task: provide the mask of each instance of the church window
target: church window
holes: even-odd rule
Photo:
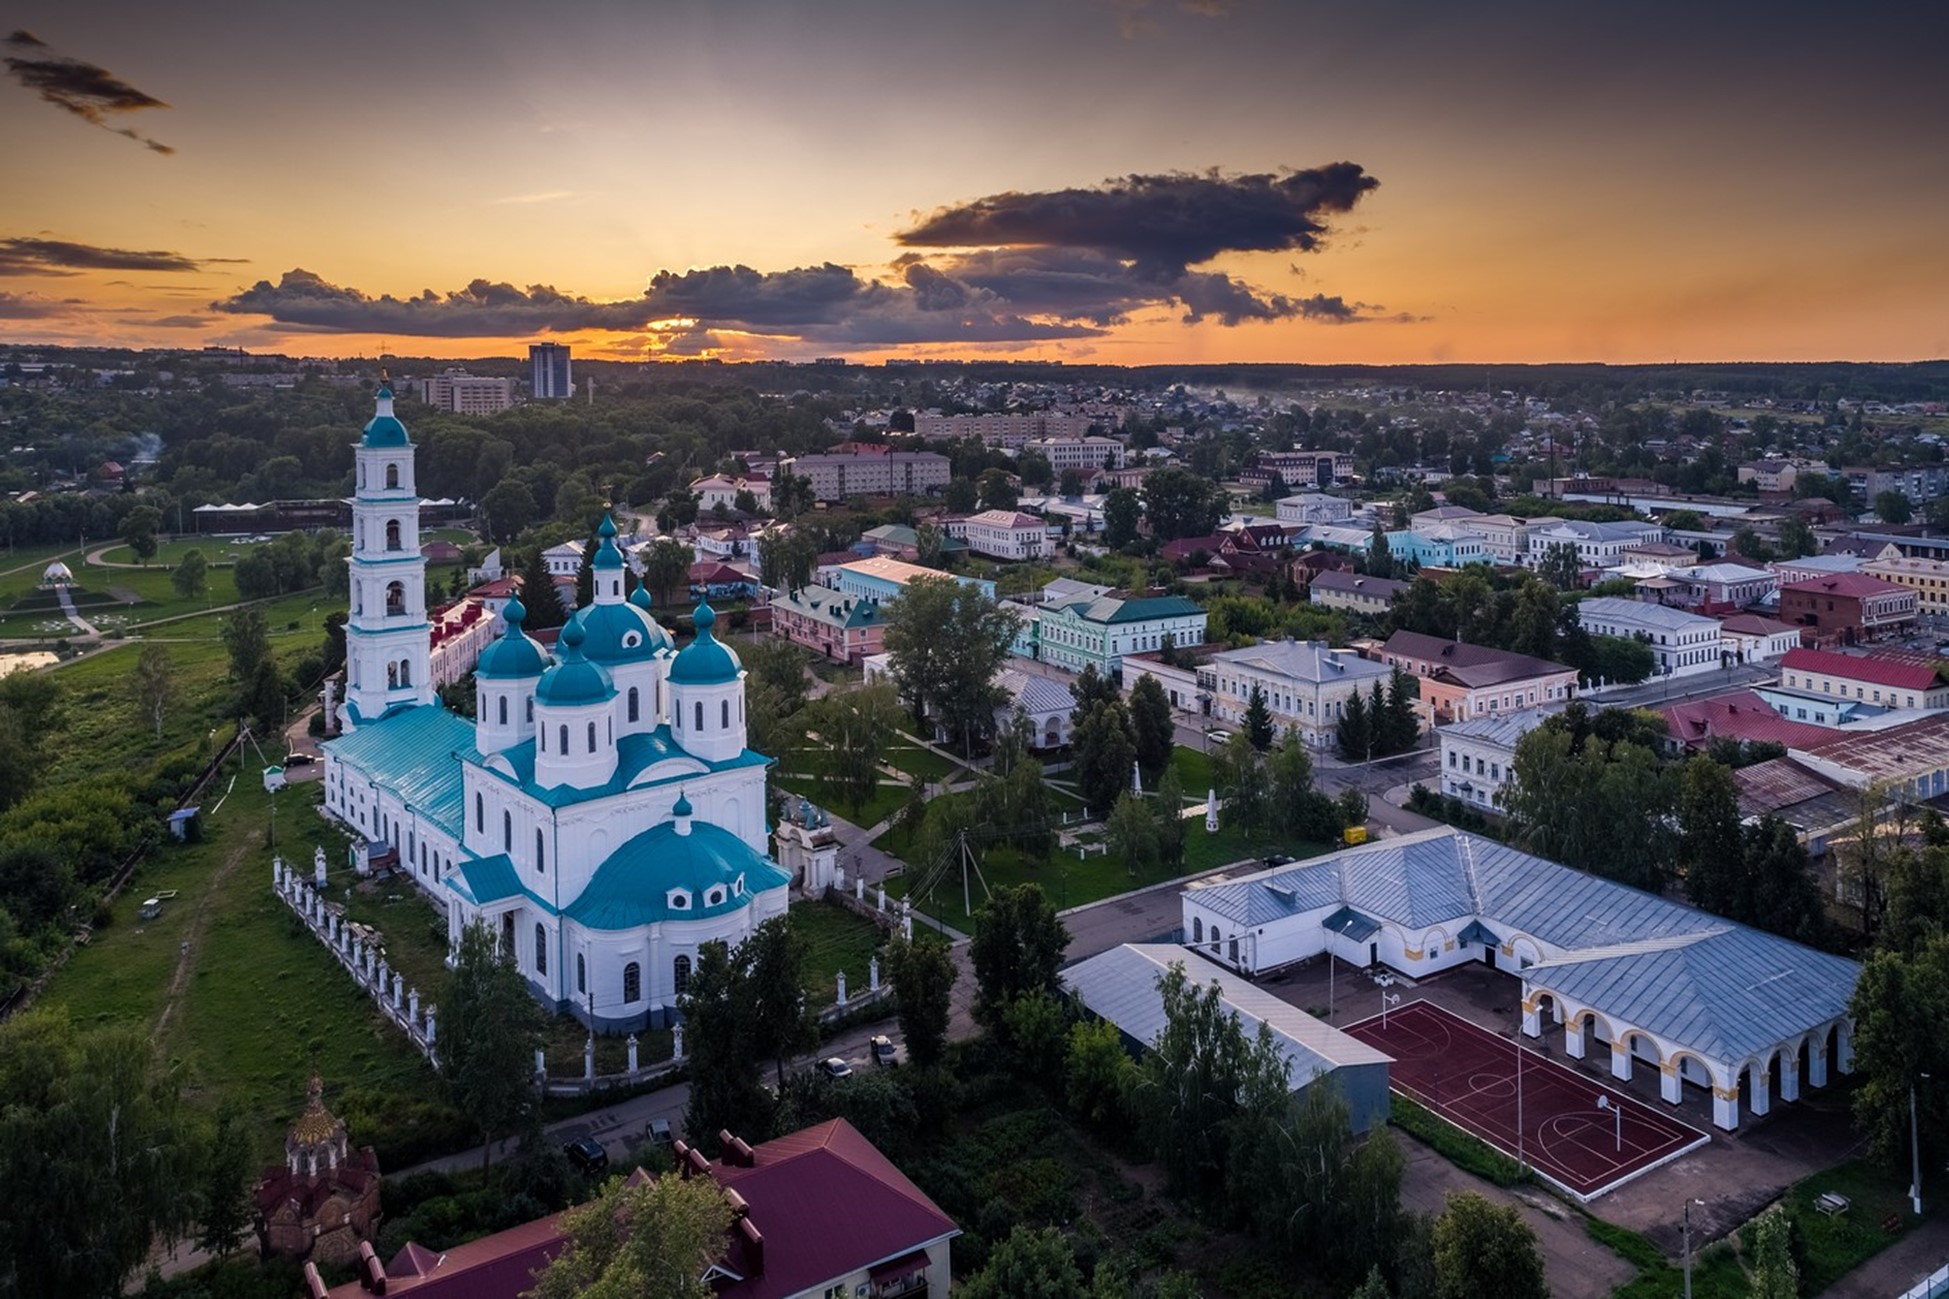
[[[401,530],[399,520],[391,519],[386,522],[386,537],[385,550],[390,551],[398,551],[402,549]]]
[[[566,724],[561,724],[558,729],[558,752],[565,757],[568,751],[568,732]]]
[[[730,701],[727,699],[721,702],[721,729],[729,730],[730,726]]]
[[[627,720],[631,723],[639,722],[640,702],[639,688],[631,686],[627,695]]]
[[[697,701],[694,706],[694,729],[701,732],[704,727],[704,707],[702,701]]]
[[[525,720],[527,724],[532,724],[534,720],[534,702],[532,697],[528,697],[525,702]]]
[[[588,752],[592,754],[596,751],[597,737],[597,728],[594,720],[590,720],[587,724],[587,744]]]
[[[399,683],[403,688],[412,686],[411,673],[411,660],[401,660],[399,664]]]
[[[687,955],[678,955],[675,959],[673,965],[673,983],[675,992],[681,994],[686,991],[691,978],[692,964],[691,958]]]
[[[388,688],[393,689],[397,688],[399,684],[398,675],[398,667],[397,663],[389,663],[387,666]]]
[[[497,709],[498,723],[505,727],[508,722],[507,696],[503,695],[497,698],[498,711]]]
[[[545,928],[538,922],[534,928],[535,960],[535,969],[537,974],[546,974],[547,970],[546,939]]]
[[[584,954],[578,953],[576,957],[576,987],[578,993],[586,993],[587,989],[586,974],[586,960]]]
[[[1228,947],[1228,959],[1235,964],[1239,960],[1238,940],[1235,936],[1229,940]]]
[[[712,888],[706,895],[706,906],[717,906],[723,903],[726,895],[724,890],[721,886]]]
[[[623,973],[623,999],[625,1003],[633,1003],[641,1000],[641,977],[640,966],[633,961],[625,965]]]
[[[391,616],[402,615],[405,611],[405,591],[402,582],[395,581],[388,584],[386,588],[386,615]]]
[[[545,873],[545,843],[543,831],[538,827],[535,833],[535,844],[536,864],[538,873]]]
[[[1193,939],[1194,943],[1200,943],[1203,939],[1203,925],[1201,917],[1194,917],[1193,930]]]
[[[511,812],[504,810],[503,817],[504,839],[504,851],[512,853],[512,829]]]
[[[396,463],[388,463],[386,467],[385,480],[385,486],[389,489],[397,489],[400,485],[399,468]]]

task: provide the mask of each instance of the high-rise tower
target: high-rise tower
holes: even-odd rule
[[[393,708],[426,704],[434,699],[430,670],[430,630],[425,601],[426,567],[419,542],[419,500],[414,471],[414,450],[404,425],[394,414],[392,390],[382,376],[374,413],[356,450],[356,493],[353,499],[353,549],[348,561],[351,609],[346,629],[347,679],[341,718],[346,730],[375,720]]]
[[[568,399],[573,392],[570,350],[568,344],[540,343],[529,346],[533,397],[538,400]]]

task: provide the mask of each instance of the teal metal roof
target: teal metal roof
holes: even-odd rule
[[[331,755],[398,796],[406,805],[457,838],[463,829],[463,764],[455,758],[474,751],[474,724],[435,703],[391,711],[380,719],[361,723],[356,730],[325,744]]]
[[[389,386],[383,384],[376,395],[376,413],[363,430],[362,444],[369,448],[404,448],[410,445],[405,426],[392,412],[393,394]]]
[[[584,633],[580,626],[573,622],[564,626],[558,642],[562,649],[558,663],[543,674],[536,688],[535,698],[538,705],[559,706],[579,706],[603,702],[614,697],[615,687],[606,669],[586,658],[582,652]]]
[[[523,679],[539,677],[550,663],[549,656],[539,643],[529,637],[521,630],[526,611],[518,596],[509,600],[503,611],[507,627],[504,635],[483,651],[475,669],[477,677],[507,679]]]
[[[484,906],[514,898],[530,899],[552,910],[552,906],[521,883],[518,872],[507,854],[497,854],[490,857],[460,861],[445,882],[446,887],[475,906]]]
[[[582,653],[590,661],[603,664],[642,662],[653,658],[658,652],[672,647],[673,642],[668,632],[647,613],[630,602],[592,604],[577,610],[567,624],[578,629],[582,636]]]
[[[674,824],[667,823],[643,832],[623,844],[599,867],[585,889],[562,914],[583,925],[596,930],[622,930],[670,919],[693,919],[722,915],[748,906],[755,894],[789,885],[787,873],[729,831],[713,825],[693,822],[689,834],[680,834]],[[725,900],[715,907],[704,906],[706,890],[715,884],[725,887]],[[690,893],[690,906],[680,909],[670,908],[669,892],[680,888]],[[745,879],[742,895],[731,890],[740,874]]]
[[[1183,597],[1169,596],[1138,599],[1123,599],[1112,596],[1103,596],[1087,601],[1079,601],[1066,607],[1068,611],[1086,621],[1111,625],[1198,615],[1203,612],[1200,606]]]
[[[1322,928],[1355,941],[1365,941],[1380,930],[1380,923],[1348,907],[1343,906],[1321,921]]]
[[[617,530],[612,517],[606,513],[598,529],[599,545],[591,562],[594,569],[621,569],[624,564],[623,557],[615,542]]]
[[[639,582],[628,598],[628,602],[633,606],[647,613],[653,608],[653,602],[646,588]],[[669,636],[666,630],[665,637]]]
[[[618,794],[629,787],[642,772],[660,762],[677,758],[714,772],[769,764],[773,760],[748,749],[733,758],[715,762],[688,755],[665,725],[652,731],[624,734],[617,741],[617,765],[614,775],[606,782],[586,789],[563,785],[547,789],[537,788],[534,782],[536,743],[531,739],[492,755],[495,765],[489,766],[489,757],[474,749],[470,739],[462,755],[463,761],[485,769],[489,775],[504,782],[511,778],[498,767],[502,760],[513,770],[513,779],[526,795],[554,808]],[[650,785],[693,780],[698,774],[692,769]]]
[[[706,602],[698,604],[694,617],[697,636],[692,643],[677,654],[668,679],[674,684],[707,685],[725,684],[737,680],[741,668],[737,656],[714,638],[712,630],[715,620],[714,610]]]

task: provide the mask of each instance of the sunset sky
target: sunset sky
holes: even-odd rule
[[[1949,354],[1949,5],[1722,0],[1612,4],[1255,0],[663,0],[447,3],[29,0],[9,8],[0,93],[0,341],[242,346],[304,354],[502,354],[548,336],[599,356],[1014,356],[1124,363],[1924,359]]]

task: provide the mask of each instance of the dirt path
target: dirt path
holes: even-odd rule
[[[227,880],[251,852],[253,845],[246,830],[246,837],[224,859],[208,878],[185,933],[177,965],[170,983],[165,1004],[158,1018],[154,1032],[155,1048],[160,1052],[166,1039],[169,1023],[187,985],[195,956],[210,925],[212,912],[221,889]]]

